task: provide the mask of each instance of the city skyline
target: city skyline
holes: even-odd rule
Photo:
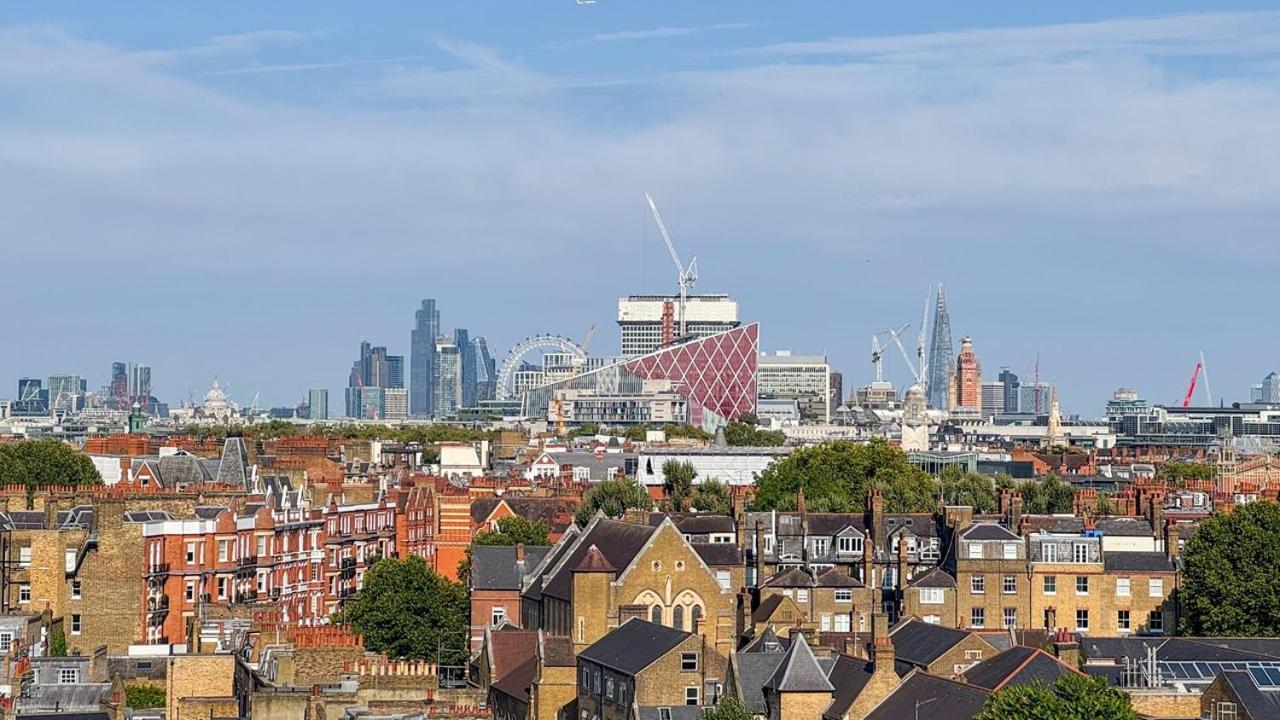
[[[741,319],[761,323],[761,349],[827,354],[849,392],[871,379],[870,334],[919,320],[924,285],[945,283],[954,337],[970,336],[990,380],[1005,365],[1027,382],[1039,354],[1042,380],[1059,385],[1064,410],[1095,416],[1116,386],[1134,387],[1153,403],[1180,401],[1200,349],[1205,351],[1214,390],[1227,401],[1248,401],[1250,387],[1279,366],[1280,340],[1242,330],[1265,325],[1266,283],[1233,281],[1246,271],[1263,278],[1280,263],[1268,236],[1280,214],[1271,173],[1280,145],[1267,130],[1280,120],[1280,89],[1263,67],[1280,57],[1280,12],[1198,11],[1192,2],[1028,8],[1009,2],[976,17],[936,3],[933,14],[819,3],[784,14],[763,4],[630,7],[605,3],[513,11],[512,24],[403,5],[358,17],[335,9],[300,24],[287,6],[239,11],[186,24],[173,8],[138,14],[55,4],[0,10],[0,46],[21,70],[0,73],[12,110],[0,119],[10,267],[36,266],[60,249],[57,293],[44,273],[13,273],[11,290],[29,301],[0,320],[0,330],[22,350],[0,357],[1,396],[12,395],[17,378],[76,373],[93,389],[109,383],[110,362],[130,357],[155,369],[155,397],[174,405],[218,376],[244,405],[260,390],[263,405],[297,404],[311,388],[327,388],[336,407],[353,346],[367,338],[408,359],[412,309],[429,296],[448,308],[448,325],[485,335],[498,362],[516,341],[541,331],[574,337],[598,323],[597,353],[616,352],[613,304],[625,294],[675,291],[675,276],[642,197],[652,191],[682,257],[700,259],[699,292],[726,292],[741,301]],[[1231,288],[1232,313],[1186,293],[1188,285]],[[364,22],[399,28],[371,43],[358,32]],[[890,353],[885,370],[901,390],[908,377]],[[352,284],[347,268],[358,261],[377,273]]]

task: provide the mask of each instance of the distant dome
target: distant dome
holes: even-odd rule
[[[906,394],[907,397],[918,397],[923,398],[926,394],[923,386],[918,383],[912,385],[907,389]]]
[[[226,395],[221,389],[218,379],[215,378],[210,389],[206,394],[204,399],[206,404],[225,404],[226,400]]]

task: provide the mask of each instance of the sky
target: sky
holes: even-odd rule
[[[675,273],[642,196],[654,195],[681,256],[699,259],[698,292],[728,292],[740,300],[743,321],[760,321],[762,349],[827,354],[849,390],[871,379],[870,335],[908,322],[917,333],[927,284],[946,285],[955,344],[969,334],[989,379],[1004,365],[1025,376],[1039,355],[1041,378],[1057,383],[1065,411],[1096,417],[1115,386],[1133,387],[1154,403],[1180,400],[1200,350],[1205,353],[1213,392],[1226,401],[1248,400],[1248,385],[1278,366],[1273,279],[1280,268],[1280,12],[1252,2],[903,3],[635,2],[541,3],[11,3],[0,6],[0,240],[6,306],[0,316],[0,397],[13,396],[17,376],[75,372],[100,387],[113,360],[149,363],[157,396],[174,404],[205,391],[215,374],[241,404],[297,405],[309,387],[328,387],[336,404],[362,339],[407,355],[414,310],[423,297],[437,298],[444,326],[487,336],[499,359],[519,339],[546,331],[579,338],[595,323],[594,353],[617,352],[616,298],[629,293],[675,291]],[[910,378],[893,354],[885,370],[900,385]]]

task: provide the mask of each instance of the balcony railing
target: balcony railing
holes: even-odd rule
[[[256,590],[249,590],[237,594],[235,599],[237,603],[245,603],[257,601],[258,595]]]
[[[162,563],[154,563],[147,569],[146,574],[148,576],[162,576],[170,574],[171,570],[171,565],[166,562]]]
[[[169,607],[169,597],[166,595],[155,598],[148,599],[147,607],[149,612],[167,612]]]
[[[238,559],[237,564],[238,567],[250,567],[258,564],[258,558],[255,556],[246,556]]]
[[[340,562],[340,568],[343,569],[355,568],[357,563],[356,558],[343,558]]]

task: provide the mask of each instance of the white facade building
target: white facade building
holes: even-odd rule
[[[829,390],[830,386],[830,367],[825,356],[793,355],[789,350],[781,350],[773,355],[762,353],[758,359],[757,384],[757,396],[763,399],[795,399],[799,401],[801,413],[808,418],[826,423],[830,422]]]
[[[618,321],[621,333],[621,352],[623,357],[634,357],[650,353],[661,346],[663,313],[666,303],[672,303],[674,322],[674,334],[678,335],[681,322],[679,295],[633,295],[618,299]],[[687,297],[685,307],[686,333],[696,338],[704,338],[739,326],[738,303],[726,294],[701,294]]]

